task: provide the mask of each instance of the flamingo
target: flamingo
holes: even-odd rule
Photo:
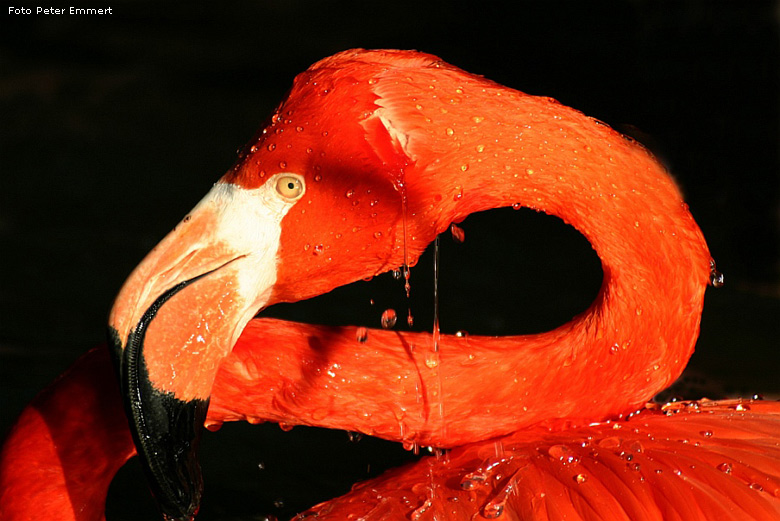
[[[92,351],[23,412],[0,456],[0,518],[31,519],[44,498],[60,519],[101,519],[107,486],[117,469],[137,451],[165,519],[193,519],[198,509],[202,486],[196,455],[200,429],[239,419],[348,429],[408,443],[454,449],[441,459],[429,458],[359,486],[349,494],[301,515],[327,519],[479,519],[776,519],[780,513],[780,406],[767,402],[693,402],[648,408],[645,401],[680,375],[695,345],[706,285],[720,281],[705,242],[672,179],[646,150],[599,122],[550,99],[526,95],[465,72],[430,55],[415,52],[350,50],[324,59],[297,77],[287,98],[220,181],[132,273],[118,295],[109,318],[110,351],[121,391],[117,394],[106,351]],[[585,235],[601,259],[605,279],[594,303],[574,320],[547,333],[499,338],[399,332],[330,328],[251,317],[273,303],[298,301],[398,267],[408,268],[435,237],[473,212],[504,206],[525,206],[560,217]],[[94,425],[87,438],[81,431],[84,420]]]

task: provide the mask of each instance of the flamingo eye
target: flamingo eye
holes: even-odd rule
[[[301,176],[290,174],[286,174],[279,177],[276,181],[276,191],[285,199],[289,201],[295,201],[301,197],[305,190],[304,180]]]

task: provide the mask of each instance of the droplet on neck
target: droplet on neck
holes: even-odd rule
[[[727,462],[722,462],[724,463],[719,464],[716,468],[722,472],[729,474],[732,472],[732,466],[731,464]]]
[[[725,283],[724,275],[716,269],[716,266],[714,260],[710,260],[710,275],[709,282],[712,287],[717,288],[723,287]]]
[[[367,340],[368,336],[368,332],[367,328],[363,327],[358,327],[356,331],[356,340],[361,343],[365,343]]]
[[[454,242],[458,244],[462,244],[465,240],[465,233],[463,229],[453,223],[450,227],[451,234]]]

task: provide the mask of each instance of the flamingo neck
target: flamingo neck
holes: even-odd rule
[[[233,401],[213,399],[210,411],[222,411],[224,417],[343,428],[410,442],[450,446],[495,437],[543,421],[591,422],[636,410],[679,375],[694,349],[711,261],[704,239],[667,172],[642,148],[601,123],[547,99],[527,96],[455,70],[436,69],[429,81],[407,81],[403,71],[375,83],[380,124],[389,128],[380,138],[396,140],[392,149],[405,154],[398,176],[407,223],[399,223],[390,265],[400,266],[407,258],[414,260],[438,234],[475,211],[518,205],[555,215],[582,232],[601,258],[604,277],[598,296],[588,310],[551,332],[517,337],[439,337],[440,364],[428,364],[431,334],[372,331],[361,345],[354,330],[284,325],[256,321],[245,330],[233,353],[244,358],[254,345],[285,345],[286,359],[268,353],[253,375],[253,382],[279,381],[283,384],[252,389],[253,401],[237,408],[242,396],[231,395]],[[382,371],[365,379],[365,367],[382,367]],[[327,352],[328,372],[321,367],[322,353]],[[291,338],[301,336],[294,353]],[[228,382],[226,389],[242,388]]]
[[[37,396],[25,410],[8,436],[0,454],[0,519],[56,519],[66,521],[105,521],[105,503],[110,483],[116,473],[135,452],[122,408],[118,385],[111,368],[108,349],[102,347],[93,349],[80,358],[70,369]]]
[[[415,106],[414,111],[384,117],[397,125],[389,135],[404,136],[400,144],[411,163],[405,177],[412,227],[406,234],[428,240],[424,228],[432,222],[414,215],[431,215],[436,234],[476,211],[505,206],[524,206],[559,217],[585,235],[601,259],[604,277],[600,293],[590,308],[571,322],[546,334],[515,338],[514,348],[523,352],[528,367],[563,371],[556,377],[537,382],[534,392],[562,399],[561,379],[582,383],[582,398],[571,397],[569,404],[558,402],[556,414],[567,416],[575,409],[605,401],[618,406],[612,396],[624,396],[621,407],[637,406],[677,378],[692,353],[698,333],[704,291],[708,281],[711,259],[702,235],[670,176],[645,149],[599,122],[550,99],[525,95],[475,77],[456,75],[449,84],[441,81],[428,89],[406,85],[398,91],[414,103],[402,103],[392,89],[384,93],[397,98],[376,102],[398,112],[402,106]],[[597,373],[607,381],[596,392],[588,385]],[[447,178],[447,192],[430,193]],[[377,94],[383,95],[381,82]]]

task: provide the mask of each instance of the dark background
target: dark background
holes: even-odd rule
[[[234,162],[236,149],[246,142],[284,94],[294,75],[324,56],[353,47],[417,48],[521,91],[554,97],[640,140],[665,162],[680,184],[727,283],[723,289],[708,291],[700,339],[688,379],[696,387],[673,391],[691,397],[780,392],[778,230],[780,55],[777,3],[764,1],[656,1],[379,2],[233,1],[208,3],[108,0],[105,4],[78,2],[77,7],[112,7],[113,15],[96,16],[0,14],[0,438],[29,398],[84,351],[103,340],[105,319],[113,297],[130,270]],[[442,237],[441,313],[443,330],[495,334],[543,331],[565,322],[588,305],[600,283],[598,260],[582,238],[555,218],[504,209],[467,219],[463,246]],[[345,433],[298,428],[286,434],[274,426],[227,426],[204,441],[207,495],[202,519],[262,519],[266,513],[282,518],[349,489],[349,484],[407,456],[401,449],[375,440],[349,441]],[[410,305],[419,329],[430,329],[433,310],[430,253],[412,271],[412,301],[405,301],[401,284],[388,275],[343,289],[304,305],[284,306],[269,313],[312,322],[377,326],[382,309],[394,306],[402,318]],[[108,519],[140,519],[153,511],[133,466],[123,471],[111,492]]]

